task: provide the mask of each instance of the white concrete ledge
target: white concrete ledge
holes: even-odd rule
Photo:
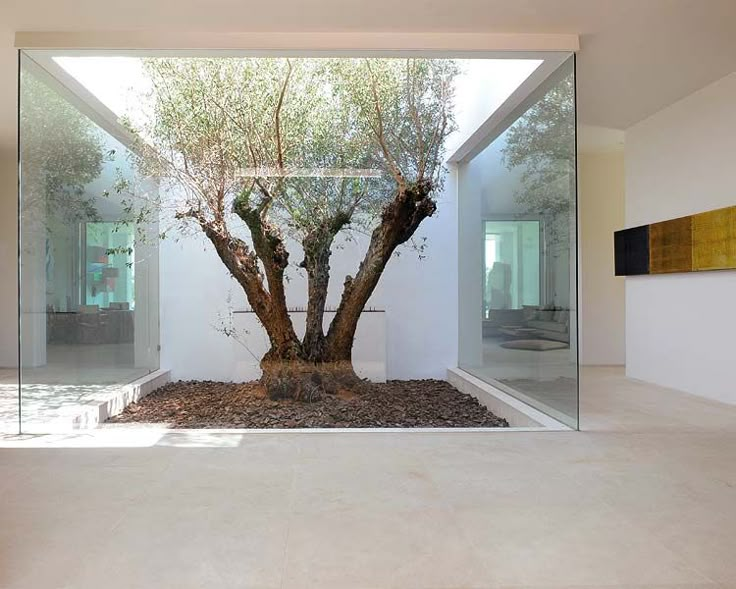
[[[333,436],[337,434],[348,434],[352,436],[403,436],[407,435],[430,437],[439,435],[466,436],[549,432],[554,430],[545,427],[473,428],[454,427],[428,428],[328,428],[250,429],[246,428],[218,429],[195,429],[158,427],[136,424],[127,424],[120,426],[108,426],[95,429],[43,434],[0,434],[0,448],[141,448],[159,446],[203,448],[234,448],[257,437],[268,436]]]
[[[511,428],[530,428],[560,431],[571,431],[569,427],[528,405],[505,392],[458,368],[450,368],[447,372],[447,381],[462,392],[474,396],[485,406],[496,415],[504,418],[508,421]]]
[[[144,376],[128,384],[120,386],[116,391],[103,401],[88,405],[81,405],[77,413],[69,416],[68,423],[53,423],[54,429],[87,429],[96,428],[110,418],[121,413],[129,404],[136,402],[170,381],[170,371],[160,369]]]

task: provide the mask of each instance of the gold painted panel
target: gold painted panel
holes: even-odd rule
[[[649,235],[650,255],[650,273],[655,274],[692,271],[693,265],[692,217],[683,217],[650,225]]]
[[[699,271],[704,270],[736,269],[736,206],[692,215],[693,270]]]

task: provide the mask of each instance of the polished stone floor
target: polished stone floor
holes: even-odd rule
[[[619,369],[583,370],[582,432],[326,433],[256,433],[105,429],[83,434],[0,439],[0,587],[4,589],[231,588],[449,589],[542,588],[731,589],[736,581],[736,409],[623,378]]]

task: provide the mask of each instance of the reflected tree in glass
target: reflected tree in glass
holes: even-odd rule
[[[98,217],[93,198],[85,195],[84,187],[99,176],[106,158],[102,137],[95,125],[68,102],[27,71],[23,71],[21,78],[21,159],[22,211],[24,224],[36,222],[43,226],[46,214],[61,217],[66,221],[96,220]]]
[[[522,171],[521,184],[515,195],[516,200],[525,214],[536,214],[546,219],[551,239],[558,242],[567,242],[569,234],[570,215],[575,202],[575,123],[574,78],[571,71],[545,93],[507,132],[505,146],[502,151],[505,163],[509,170],[518,168]]]
[[[50,283],[48,278],[54,271],[53,236],[54,228],[69,228],[88,220],[98,220],[98,215],[94,200],[85,194],[85,187],[100,175],[106,158],[102,138],[93,123],[47,85],[24,67],[21,73],[20,100],[21,260],[21,302],[22,324],[21,340],[24,367],[46,365],[46,327],[47,295]]]

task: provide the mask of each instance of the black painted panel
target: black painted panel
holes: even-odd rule
[[[615,275],[620,276],[649,274],[649,226],[645,225],[615,232],[614,237],[615,267]]]

